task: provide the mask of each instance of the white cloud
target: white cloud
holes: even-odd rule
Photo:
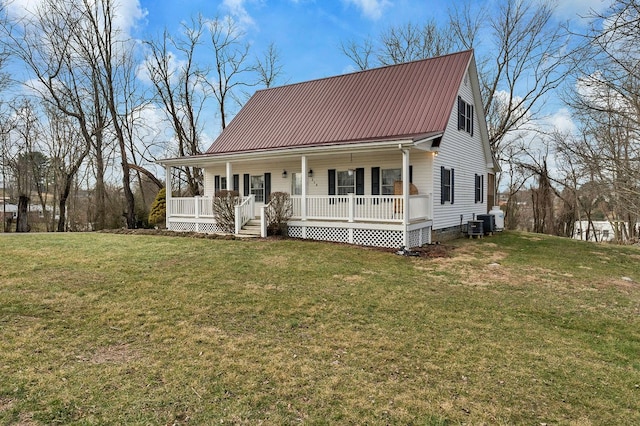
[[[367,17],[374,20],[381,18],[384,11],[387,7],[391,6],[391,2],[387,0],[343,0],[347,5],[351,4],[361,9],[362,14]]]
[[[117,13],[114,21],[116,29],[120,31],[122,34],[129,35],[131,31],[137,24],[141,20],[147,16],[147,11],[141,7],[139,0],[115,0],[114,9]],[[0,0],[6,8],[9,17],[18,20],[23,19],[30,20],[37,16],[38,10],[45,5],[45,0]],[[81,0],[76,0],[79,4]]]
[[[223,0],[222,5],[234,19],[234,21],[238,22],[244,28],[256,25],[255,24],[255,21],[248,13],[245,6],[246,0]]]
[[[561,108],[554,113],[545,120],[551,128],[556,130],[562,134],[575,134],[577,130],[575,123],[572,118],[570,111],[566,108]]]

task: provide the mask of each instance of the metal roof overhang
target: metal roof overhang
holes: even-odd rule
[[[205,154],[186,157],[169,158],[156,161],[156,163],[166,166],[179,167],[203,167],[231,162],[244,161],[271,160],[295,157],[334,154],[346,152],[370,152],[384,150],[414,148],[427,151],[435,151],[431,146],[433,140],[443,135],[441,131],[433,134],[423,135],[417,137],[403,138],[380,141],[370,141],[350,143],[334,144],[263,150],[217,154]]]

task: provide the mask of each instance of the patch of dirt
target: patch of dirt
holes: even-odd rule
[[[75,357],[80,361],[85,362],[89,362],[93,364],[100,364],[111,363],[122,364],[130,361],[138,357],[136,351],[130,349],[128,345],[124,344],[122,345],[114,345],[97,349],[93,354],[88,357],[80,356]]]
[[[226,240],[247,239],[229,234],[209,234],[193,232],[179,232],[161,229],[132,229],[120,228],[118,229],[112,229],[97,231],[101,233],[131,235],[149,235],[164,236],[203,239],[221,239]]]
[[[271,267],[287,267],[289,259],[287,257],[280,255],[275,255],[271,256],[267,256],[260,261],[265,265]]]
[[[338,279],[340,279],[348,283],[358,283],[364,281],[364,277],[360,275],[351,275],[347,276],[341,275],[333,275],[333,278]]]
[[[0,412],[5,411],[11,408],[13,404],[13,400],[6,398],[0,398]]]

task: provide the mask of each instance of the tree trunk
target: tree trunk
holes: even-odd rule
[[[28,232],[30,231],[28,223],[28,209],[29,197],[20,194],[18,204],[18,213],[16,225],[16,232]]]

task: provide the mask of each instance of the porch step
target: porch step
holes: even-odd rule
[[[261,225],[260,220],[252,219],[241,229],[239,235],[249,237],[261,237]]]

